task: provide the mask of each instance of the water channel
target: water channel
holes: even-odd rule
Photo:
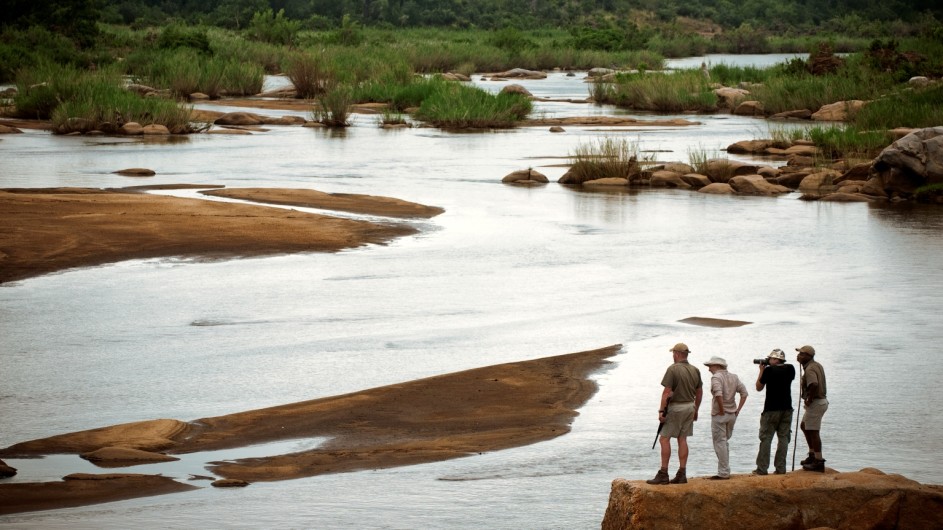
[[[822,432],[828,466],[845,472],[872,466],[928,483],[943,483],[943,416],[938,405],[943,367],[934,357],[943,337],[938,316],[943,308],[943,210],[929,207],[805,202],[793,194],[777,198],[709,196],[675,189],[585,193],[553,184],[531,188],[502,185],[499,179],[514,170],[534,167],[555,181],[566,169],[559,166],[577,145],[602,136],[628,137],[661,160],[687,161],[690,149],[718,151],[736,141],[766,136],[766,121],[720,114],[682,117],[702,123],[694,127],[616,128],[569,127],[559,134],[540,127],[481,133],[453,133],[431,128],[381,130],[375,116],[359,115],[343,133],[288,126],[249,136],[196,135],[173,144],[122,138],[60,137],[33,130],[0,139],[0,187],[121,186],[180,183],[312,188],[322,191],[386,195],[446,208],[440,217],[417,223],[421,233],[389,243],[341,252],[216,261],[155,258],[67,271],[0,286],[0,446],[72,431],[153,418],[188,420],[327,396],[493,364],[624,344],[613,364],[593,376],[600,387],[563,437],[534,445],[437,463],[262,484],[232,491],[214,488],[100,505],[0,517],[0,526],[23,528],[232,527],[407,528],[598,528],[613,478],[648,479],[658,468],[658,454],[652,450],[660,381],[674,343],[686,341],[696,364],[718,354],[753,388],[756,356],[813,343],[827,372],[831,405]],[[753,470],[762,394],[753,392],[740,418],[730,447],[734,474]],[[7,461],[23,473],[11,481],[50,480],[90,468],[77,457],[59,455],[43,461]],[[700,421],[691,442],[688,476],[710,475],[717,471],[707,421]],[[584,77],[553,73],[548,79],[523,83],[537,95],[558,98],[586,97]],[[623,113],[613,107],[539,102],[535,113],[551,116]],[[698,327],[677,322],[692,315],[754,322],[738,329]],[[205,456],[204,461],[287,452],[286,447],[258,447]],[[158,175],[145,180],[110,174],[125,167],[151,167]],[[149,467],[142,473],[189,474],[193,468]],[[507,83],[477,80],[496,91]],[[291,447],[312,447],[318,440],[301,440]]]

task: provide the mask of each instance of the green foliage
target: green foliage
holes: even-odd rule
[[[162,29],[157,41],[157,47],[166,50],[172,50],[178,48],[189,48],[208,55],[212,55],[209,39],[205,28],[191,27],[178,24],[171,24]]]
[[[935,184],[930,184],[919,187],[914,192],[914,199],[919,202],[943,204],[943,183],[939,183]]]
[[[634,109],[660,112],[711,111],[716,110],[717,100],[708,81],[698,69],[690,69],[668,74],[656,72],[652,73],[622,74],[618,75],[615,83],[603,93],[594,92],[593,97],[598,102],[610,103]]]
[[[852,125],[837,125],[839,126],[813,127],[807,131],[808,137],[822,152],[825,157],[831,159],[845,158],[868,159],[874,158],[884,148],[894,141],[893,137],[887,130],[871,131],[864,131]]]
[[[349,125],[350,105],[353,103],[352,92],[350,88],[342,85],[333,84],[330,86],[326,87],[324,92],[318,97],[319,106],[314,109],[312,113],[314,120],[323,124],[329,127],[345,127]]]
[[[567,173],[568,183],[581,184],[587,181],[603,178],[623,178],[628,179],[639,172],[638,155],[638,144],[623,138],[616,138],[607,136],[585,143],[579,143],[571,155],[571,167]]]
[[[153,87],[170,89],[177,97],[184,98],[195,92],[201,92],[215,99],[219,97],[223,92],[234,95],[257,94],[261,89],[264,75],[261,67],[234,59],[222,57],[207,57],[189,48],[178,48],[173,50],[141,50],[129,56],[127,63],[131,74]]]
[[[22,70],[17,78],[18,93],[14,100],[19,115],[43,119],[51,119],[54,130],[61,134],[96,130],[113,133],[125,123],[134,121],[143,125],[156,124],[165,125],[172,133],[183,133],[192,131],[189,121],[190,109],[178,106],[174,101],[157,98],[144,98],[124,88],[122,79],[116,70],[85,71],[66,66],[43,64],[35,68]]]
[[[325,67],[323,59],[308,53],[301,52],[294,55],[289,61],[285,73],[296,89],[298,98],[311,99],[323,94],[332,77]]]
[[[340,27],[329,36],[327,40],[329,43],[347,46],[357,46],[364,42],[364,34],[360,24],[348,15],[344,15]]]
[[[433,85],[435,89],[423,101],[416,115],[420,119],[441,128],[509,128],[525,118],[532,108],[532,104],[529,99],[519,94],[502,93],[495,95],[474,87],[452,82],[444,82]]]
[[[867,104],[854,118],[854,125],[863,130],[883,130],[898,127],[923,128],[940,126],[943,122],[943,86],[936,84],[923,89],[903,90],[888,96],[876,99]]]
[[[489,41],[491,45],[516,55],[526,49],[536,48],[537,44],[526,36],[523,32],[515,28],[504,28],[494,32]]]
[[[744,23],[735,29],[723,33],[715,37],[716,43],[721,51],[725,53],[746,54],[769,53],[770,49],[765,31],[754,27],[747,23]]]
[[[16,72],[22,68],[35,66],[44,61],[60,64],[81,65],[86,65],[90,62],[87,52],[80,51],[71,40],[62,35],[54,33],[40,26],[32,26],[23,30],[8,28],[0,32],[0,82],[10,81],[14,79]]]
[[[603,50],[608,51],[637,50],[645,47],[651,35],[651,31],[642,31],[634,24],[629,24],[623,29],[615,27],[604,28],[582,27],[571,30],[573,48],[583,50]]]
[[[275,13],[270,8],[254,14],[247,30],[248,35],[254,40],[272,44],[288,46],[292,45],[301,27],[301,22],[292,20],[285,16],[284,8]]]

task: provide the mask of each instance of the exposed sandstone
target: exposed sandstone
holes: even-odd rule
[[[180,460],[179,458],[159,453],[130,448],[131,447],[109,446],[93,451],[80,454],[80,457],[103,467],[118,467],[136,465],[144,463],[154,463]]]
[[[521,184],[542,184],[550,182],[544,174],[532,169],[516,170],[502,178],[502,183]]]
[[[789,193],[791,190],[784,186],[769,182],[760,175],[756,174],[752,175],[739,175],[730,179],[728,183],[738,194],[745,195],[759,195],[772,196],[785,193]]]
[[[722,183],[716,182],[708,185],[698,190],[699,193],[713,194],[724,195],[732,195],[736,194],[735,190],[727,183]]]
[[[823,105],[819,110],[812,114],[811,119],[817,121],[847,121],[855,115],[859,110],[865,106],[867,102],[861,100],[838,101],[831,104]]]
[[[524,87],[518,84],[511,84],[502,88],[501,93],[517,94],[522,95],[527,97],[531,97],[534,95]]]
[[[898,475],[889,475],[868,467],[858,472],[840,473],[830,470],[823,474],[801,471],[780,475],[754,476],[735,476],[729,481],[711,481],[706,479],[690,479],[685,485],[653,486],[641,481],[613,480],[608,506],[602,525],[603,530],[639,529],[656,530],[667,529],[728,530],[732,528],[761,528],[771,530],[799,530],[817,528],[851,529],[856,528],[943,528],[943,486],[921,484]]]
[[[0,478],[6,478],[14,476],[17,474],[16,468],[11,467],[1,460],[0,461]]]
[[[145,168],[127,168],[120,170],[115,171],[112,173],[127,176],[131,176],[142,177],[153,176],[157,173],[153,170]]]

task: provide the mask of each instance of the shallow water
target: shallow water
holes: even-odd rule
[[[239,490],[210,489],[87,507],[0,517],[0,525],[36,528],[194,527],[209,521],[228,527],[417,528],[598,528],[613,478],[648,479],[659,465],[652,448],[661,377],[675,342],[687,342],[697,365],[713,355],[724,356],[751,389],[757,372],[751,360],[777,347],[786,351],[811,342],[827,372],[831,405],[822,431],[828,465],[845,472],[871,466],[933,484],[943,482],[943,416],[936,405],[943,368],[931,359],[940,341],[943,211],[937,208],[803,202],[794,194],[778,198],[722,197],[667,190],[588,193],[557,186],[522,188],[499,184],[506,173],[531,166],[556,179],[566,168],[556,167],[579,144],[603,135],[625,135],[662,160],[686,161],[689,149],[718,150],[735,141],[765,136],[763,120],[722,115],[685,117],[703,123],[697,127],[618,130],[572,127],[556,135],[542,127],[487,133],[448,133],[436,129],[380,130],[374,116],[357,115],[353,126],[341,134],[289,126],[250,136],[197,136],[175,143],[109,138],[56,137],[35,131],[0,139],[0,187],[92,186],[105,187],[186,182],[238,186],[302,187],[334,192],[388,195],[446,208],[446,214],[416,223],[421,233],[389,244],[340,252],[221,261],[157,259],[75,270],[0,286],[1,445],[77,430],[160,417],[187,420],[338,394],[491,364],[529,359],[623,343],[624,351],[594,377],[600,388],[573,423],[573,431],[549,442],[432,464],[253,485]],[[730,443],[735,474],[752,470],[763,394],[752,392]],[[715,473],[707,419],[700,420],[691,441],[690,476]],[[557,98],[573,97],[586,87],[581,78],[555,74],[526,84]],[[538,103],[538,111],[555,116],[618,112],[610,107]],[[691,315],[753,321],[741,328],[704,328],[676,322]],[[78,471],[84,460],[55,456],[47,476]],[[110,174],[125,167],[150,167],[158,176],[142,179]]]

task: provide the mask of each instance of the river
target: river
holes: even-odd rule
[[[379,130],[375,116],[354,115],[354,125],[342,133],[288,126],[249,136],[197,136],[171,143],[107,137],[61,137],[35,131],[0,138],[0,187],[117,186],[182,183],[314,188],[322,191],[386,195],[446,208],[445,215],[417,223],[421,233],[388,244],[340,252],[219,261],[154,259],[72,270],[0,286],[0,446],[82,429],[155,418],[193,419],[328,396],[487,365],[625,344],[613,364],[593,376],[600,386],[564,436],[534,445],[437,463],[253,485],[237,490],[215,488],[85,507],[0,517],[0,526],[23,528],[229,527],[408,528],[598,528],[613,478],[649,479],[658,468],[658,450],[652,450],[661,377],[671,360],[670,346],[684,340],[696,366],[716,354],[751,387],[757,372],[751,360],[781,347],[794,363],[794,347],[812,343],[827,373],[830,405],[822,431],[827,466],[846,472],[872,466],[923,482],[943,483],[943,417],[938,406],[943,369],[935,358],[943,333],[938,319],[943,305],[943,208],[807,202],[792,194],[777,198],[713,196],[674,190],[583,192],[552,184],[528,189],[500,184],[503,175],[532,166],[555,181],[566,169],[558,166],[577,145],[605,135],[628,138],[660,160],[687,161],[691,149],[717,152],[735,141],[765,137],[769,128],[764,120],[720,114],[682,117],[702,122],[697,127],[617,128],[568,127],[556,135],[541,127],[482,133],[452,133],[430,128]],[[730,443],[733,473],[753,470],[763,395],[752,391]],[[9,481],[48,480],[92,468],[76,456],[54,456],[43,461],[7,460],[22,473]],[[717,471],[706,418],[696,424],[687,475],[711,475]],[[584,77],[553,73],[549,79],[523,83],[540,96],[586,97]],[[535,113],[549,116],[621,113],[612,107],[538,102]],[[707,328],[677,322],[692,315],[754,322],[740,328]],[[206,455],[204,461],[285,451],[285,445]],[[110,174],[125,167],[151,167],[158,175],[144,180]],[[198,462],[162,470],[184,480]],[[478,80],[474,81],[495,91],[506,83]],[[317,440],[290,442],[301,448]]]

